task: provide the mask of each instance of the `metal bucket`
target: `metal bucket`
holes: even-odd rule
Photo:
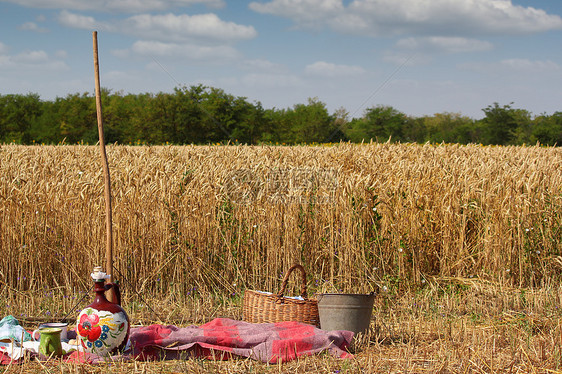
[[[366,332],[370,324],[375,294],[338,294],[336,293],[332,294],[329,293],[317,295],[320,324],[320,328],[327,331],[340,330],[352,331],[356,334]]]

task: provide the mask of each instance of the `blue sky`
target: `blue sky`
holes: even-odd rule
[[[409,115],[420,116],[453,111],[477,119],[483,117],[482,109],[496,102],[528,110],[535,115],[562,111],[562,0],[260,0],[250,1],[200,0],[0,0],[0,95],[38,93],[45,101],[75,93],[94,92],[92,30],[98,32],[101,85],[117,93],[172,92],[175,87],[200,84],[220,88],[230,94],[246,97],[250,103],[260,101],[265,108],[288,108],[314,97],[326,104],[331,114],[342,107],[353,117],[360,117],[366,109],[378,105],[389,105]]]

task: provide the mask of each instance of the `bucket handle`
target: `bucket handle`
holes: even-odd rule
[[[303,267],[299,264],[294,264],[287,272],[282,282],[281,288],[278,294],[276,296],[280,298],[283,297],[285,292],[290,274],[292,273],[294,269],[299,269],[301,273],[301,297],[306,300],[308,299],[306,284],[306,273]]]

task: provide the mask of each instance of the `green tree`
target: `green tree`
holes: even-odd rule
[[[280,109],[272,108],[264,111],[264,133],[261,137],[261,141],[275,143],[275,142],[282,143],[286,141],[289,137],[289,126],[285,118],[285,114],[288,109]]]
[[[533,143],[538,142],[544,145],[556,146],[562,146],[562,112],[555,112],[552,116],[542,115],[535,118],[534,123],[531,142]]]
[[[427,141],[427,128],[426,130],[424,119],[420,117],[414,117],[406,116],[406,119],[402,128],[402,141],[412,143],[418,142],[419,143],[423,143]]]
[[[316,142],[321,143],[330,141],[334,133],[339,131],[334,116],[330,115],[325,104],[321,102],[316,98],[309,98],[307,104],[296,104],[291,108],[279,110],[274,109],[267,111],[265,118],[270,121],[274,129],[271,133],[270,140],[290,144]]]
[[[174,95],[160,92],[149,99],[146,111],[146,119],[145,123],[141,124],[141,131],[139,134],[139,140],[145,141],[152,144],[162,144],[168,141],[176,143],[178,138],[178,100]]]
[[[55,106],[58,110],[58,129],[60,136],[64,139],[66,143],[76,143],[82,141],[92,144],[96,143],[99,139],[97,126],[97,122],[95,98],[87,93],[81,94],[70,94],[63,98],[57,98],[55,101]]]
[[[339,107],[332,115],[333,120],[332,127],[333,125],[333,130],[327,140],[329,142],[348,141],[346,134],[349,129],[350,122],[349,117],[349,112],[343,107]]]
[[[378,106],[367,109],[363,118],[352,122],[347,135],[349,139],[355,142],[374,140],[381,142],[385,142],[391,140],[396,142],[401,141],[405,141],[404,131],[408,121],[408,117],[391,106]]]
[[[235,141],[233,133],[238,122],[241,118],[239,117],[240,113],[237,112],[236,103],[237,99],[233,96],[226,93],[221,89],[204,87],[201,97],[200,107],[203,112],[202,122],[206,139],[205,142],[218,142],[228,140]]]
[[[322,143],[328,141],[329,137],[336,129],[334,125],[334,119],[329,113],[324,103],[319,101],[318,98],[308,98],[308,104],[298,104],[293,107],[293,110],[287,113],[290,123],[293,143],[310,143],[315,142]]]
[[[195,144],[207,142],[207,132],[205,128],[205,114],[201,103],[204,100],[203,95],[205,87],[201,85],[197,86],[176,88],[174,92],[175,108],[174,110],[175,122],[169,126],[173,136],[168,139],[171,142],[178,144]]]
[[[102,109],[105,143],[125,143],[134,141],[132,134],[134,133],[132,121],[135,112],[141,109],[135,105],[136,99],[136,95],[125,95],[121,92],[112,94],[110,90],[102,89]]]
[[[508,105],[500,106],[497,102],[484,109],[485,117],[481,122],[483,126],[483,144],[490,144],[502,145],[515,144],[521,144],[527,140],[529,135],[531,119],[528,111],[520,109],[515,109],[511,107],[512,103]]]
[[[439,143],[443,142],[448,143],[454,143],[465,144],[478,142],[479,138],[479,132],[474,120],[459,113],[446,113],[437,113],[430,117],[424,117],[425,126],[427,131],[427,140],[434,143]]]
[[[175,89],[175,110],[168,117],[170,121],[167,133],[172,135],[173,143],[203,143],[229,141],[236,141],[255,144],[259,139],[264,111],[260,104],[254,106],[248,103],[244,97],[236,97],[226,93],[220,89],[198,85],[199,86],[184,87]]]
[[[34,123],[41,114],[42,110],[42,104],[38,94],[30,94],[25,95],[15,94],[0,96],[0,142],[14,142],[22,144],[27,144],[31,142],[31,137],[30,130]]]
[[[235,126],[232,130],[231,138],[233,138],[239,142],[250,144],[257,144],[263,140],[262,138],[265,134],[266,126],[265,111],[260,102],[253,104],[248,103],[244,98],[237,98],[234,103],[234,107],[236,115],[236,121]]]
[[[138,142],[148,141],[152,133],[154,114],[153,116],[154,95],[150,93],[141,93],[143,94],[132,95],[127,98],[128,104],[131,108],[130,129],[124,132],[123,137],[123,142],[126,143],[136,144]]]

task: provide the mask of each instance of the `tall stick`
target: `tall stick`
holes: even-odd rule
[[[105,271],[110,275],[109,281],[112,281],[113,268],[112,225],[111,191],[111,186],[109,168],[105,147],[103,125],[102,111],[101,94],[99,72],[98,47],[97,38],[97,31],[93,31],[93,45],[95,76],[95,90],[96,102],[97,120],[99,137],[99,141],[105,185],[104,191],[106,214],[106,267]],[[110,292],[108,296],[113,297]]]

